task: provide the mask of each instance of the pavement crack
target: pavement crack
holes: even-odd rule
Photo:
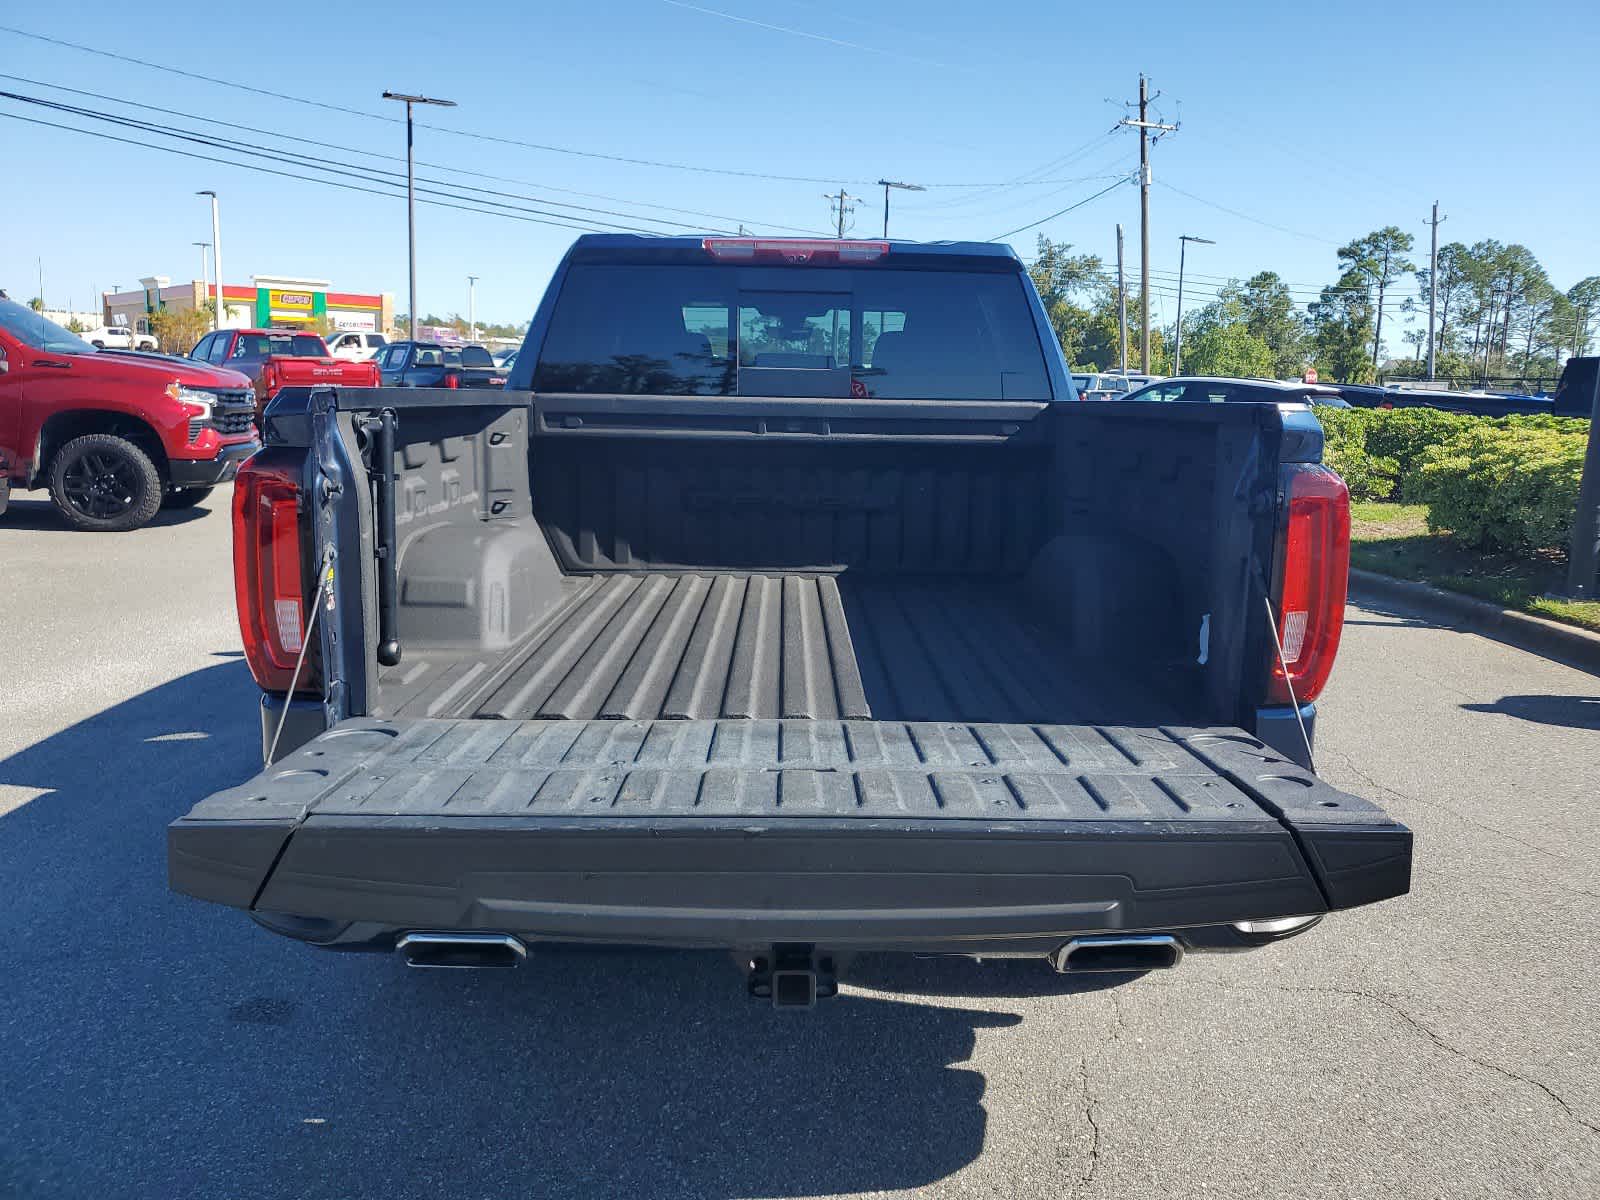
[[[1347,753],[1325,746],[1319,753],[1339,759],[1347,769],[1365,784],[1387,797],[1407,803],[1413,803],[1429,810],[1442,812],[1465,825],[1507,840],[1556,861],[1570,865],[1585,865],[1576,859],[1526,840],[1500,827],[1473,819],[1450,805],[1397,790],[1380,782],[1356,763]]]
[[[1210,987],[1220,991],[1241,992],[1265,990],[1294,995],[1330,995],[1367,1002],[1382,1007],[1443,1051],[1459,1058],[1481,1069],[1539,1090],[1560,1109],[1562,1113],[1594,1135],[1600,1136],[1600,1125],[1589,1120],[1575,1110],[1564,1097],[1541,1081],[1478,1056],[1449,1042],[1428,1025],[1385,994],[1349,987],[1301,986],[1278,984],[1264,984],[1252,989],[1243,989],[1224,984],[1192,980],[1163,984],[1168,987]]]
[[[1087,1057],[1086,1053],[1079,1061],[1080,1082],[1084,1101],[1084,1114],[1091,1130],[1091,1141],[1085,1168],[1079,1180],[1078,1191],[1086,1191],[1091,1187],[1099,1165],[1101,1138],[1101,1132],[1097,1117],[1098,1103],[1093,1094],[1090,1086]]]

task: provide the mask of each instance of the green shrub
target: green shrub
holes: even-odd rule
[[[1431,530],[1449,532],[1458,540],[1482,549],[1525,553],[1537,550],[1566,548],[1576,507],[1586,439],[1541,424],[1546,417],[1471,422],[1441,443],[1422,452],[1417,499],[1429,505],[1428,523]]]
[[[1365,448],[1371,455],[1392,459],[1398,467],[1398,487],[1391,498],[1410,503],[1419,502],[1420,467],[1424,454],[1431,448],[1449,440],[1482,419],[1426,408],[1368,410],[1372,419],[1366,426]]]
[[[1344,479],[1353,500],[1387,501],[1394,498],[1400,481],[1400,466],[1394,458],[1371,453],[1365,437],[1372,413],[1364,410],[1328,410],[1318,415],[1324,427],[1325,441],[1324,462]]]
[[[1591,424],[1587,418],[1558,417],[1552,414],[1521,414],[1492,419],[1490,423],[1498,427],[1516,429],[1547,429],[1569,434],[1586,434]]]

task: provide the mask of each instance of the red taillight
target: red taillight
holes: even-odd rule
[[[459,380],[457,375],[452,372],[446,372],[443,377],[442,386],[448,389],[457,389],[459,386]]]
[[[1341,638],[1349,570],[1350,528],[1349,493],[1341,478],[1322,466],[1301,465],[1289,468],[1287,529],[1283,540],[1281,586],[1276,607],[1283,662],[1279,661],[1274,647],[1268,697],[1274,703],[1309,702],[1319,696],[1331,672]]]
[[[297,472],[279,465],[258,462],[254,457],[240,468],[235,484],[233,511],[234,563],[238,615],[246,659],[258,684],[266,691],[287,691],[303,645],[308,615],[301,540]],[[297,691],[318,690],[315,647],[307,652]]]
[[[770,259],[793,263],[809,263],[817,261],[858,262],[875,260],[889,253],[889,243],[885,241],[857,241],[833,239],[704,238],[703,249],[715,258],[739,261]]]
[[[280,372],[276,365],[269,361],[263,367],[261,375],[261,383],[263,391],[269,399],[273,396],[280,385]]]

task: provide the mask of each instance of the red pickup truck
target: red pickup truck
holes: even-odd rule
[[[216,484],[232,479],[241,461],[259,448],[250,380],[235,372],[177,358],[100,349],[0,294],[0,512],[11,489],[45,488],[68,523],[85,530],[126,531],[147,523],[161,507],[187,507],[204,498]]]
[[[354,362],[333,358],[322,338],[314,333],[280,329],[224,329],[204,336],[189,354],[189,358],[243,373],[251,382],[255,392],[258,413],[283,386],[323,386],[335,384],[347,387],[380,387],[381,379],[377,366],[371,362]]]

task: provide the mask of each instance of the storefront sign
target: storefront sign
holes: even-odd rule
[[[314,294],[306,291],[280,290],[273,289],[268,291],[268,308],[271,319],[277,321],[312,321],[315,301]]]

